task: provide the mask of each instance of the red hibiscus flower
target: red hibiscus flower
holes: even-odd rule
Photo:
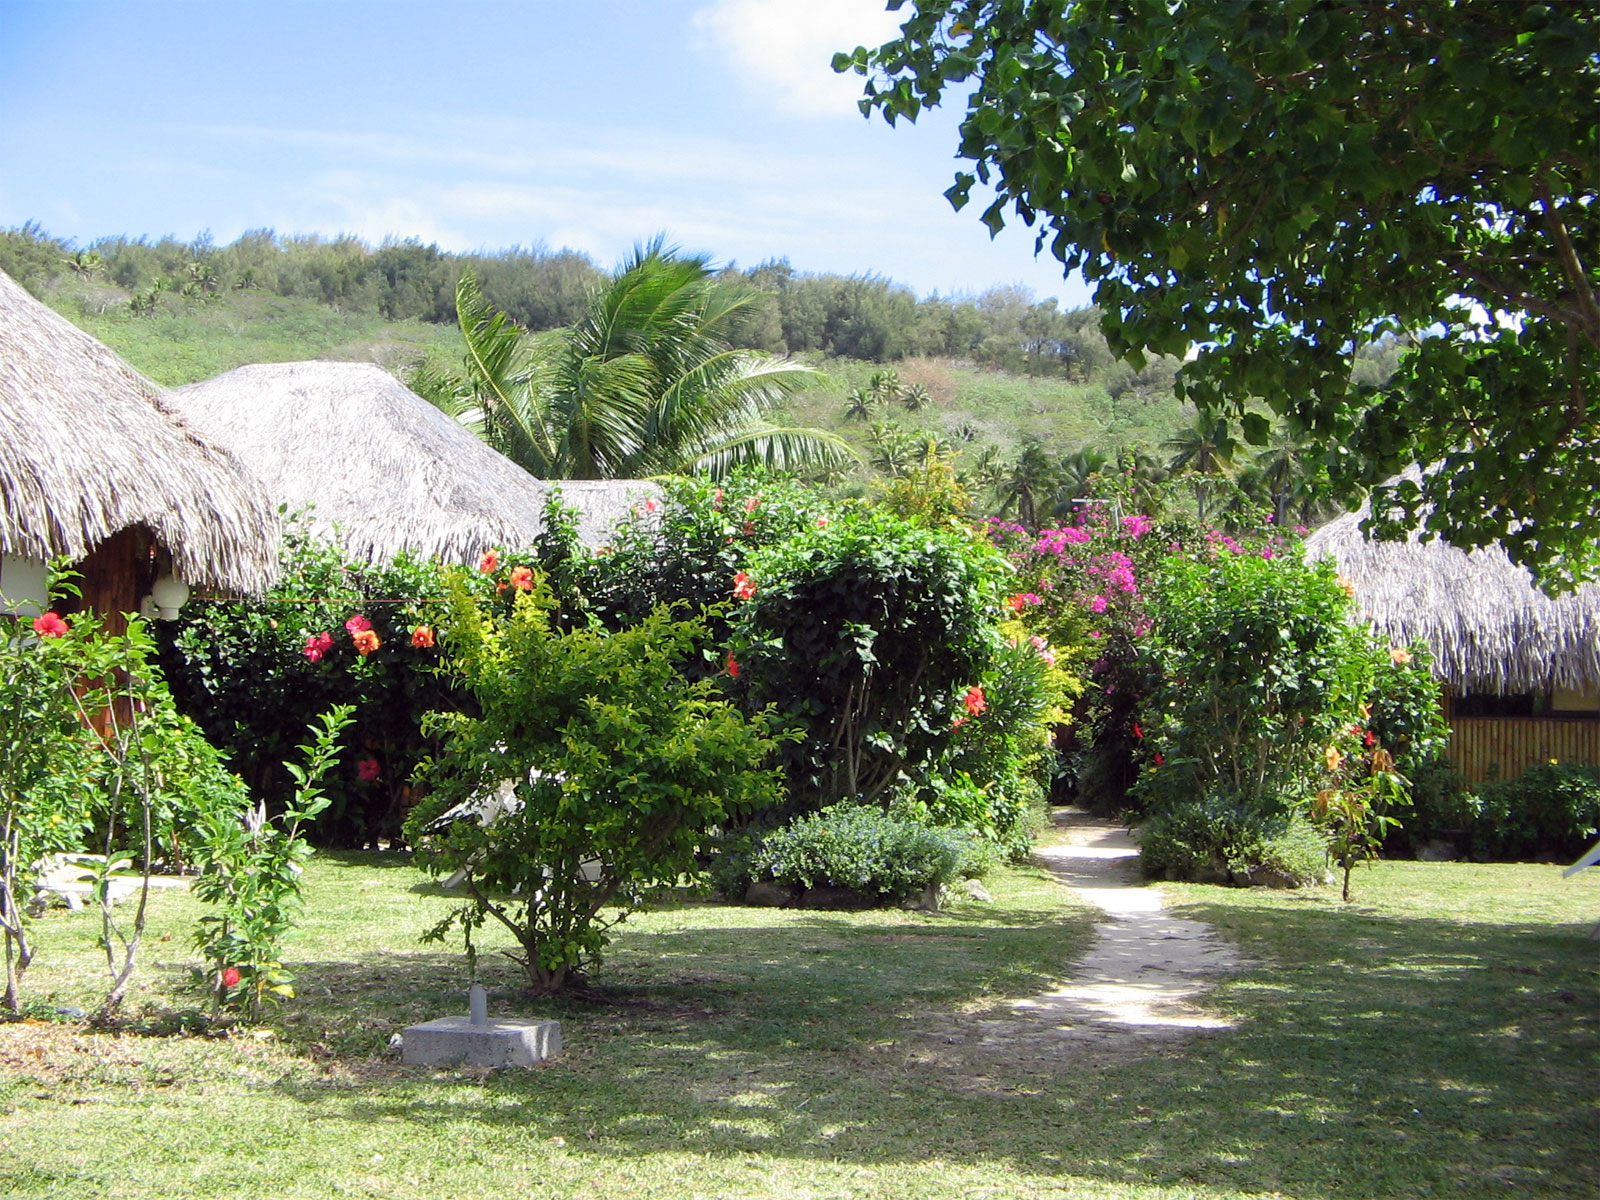
[[[747,600],[753,598],[756,593],[756,586],[747,573],[740,571],[733,577],[733,595],[736,600]]]
[[[971,717],[980,715],[987,709],[987,703],[982,687],[974,684],[967,691],[962,701]]]
[[[363,782],[371,782],[377,779],[381,772],[380,765],[376,759],[369,756],[358,761],[357,768],[358,779]]]
[[[355,632],[352,636],[353,643],[360,656],[365,657],[376,651],[381,645],[381,641],[378,635],[370,629]]]
[[[69,626],[56,612],[50,610],[32,621],[34,631],[43,637],[59,637],[68,632]]]
[[[344,623],[346,630],[352,635],[371,630],[373,626],[369,619],[360,614],[355,614]]]
[[[308,636],[303,652],[308,659],[313,662],[319,661],[334,644],[334,640],[328,632],[324,631],[314,635]]]
[[[431,648],[436,645],[434,631],[428,625],[419,625],[413,629],[410,640],[411,646],[415,648]]]
[[[224,987],[228,989],[235,987],[240,983],[242,976],[238,968],[233,966],[227,966],[221,973],[221,981]]]
[[[496,550],[491,549],[484,554],[480,560],[479,567],[480,571],[487,574],[496,571],[499,565],[499,556]]]
[[[731,653],[727,656],[726,663],[726,673],[731,677],[738,678],[741,672],[740,665]]]
[[[525,566],[519,566],[512,569],[510,576],[510,585],[517,590],[526,591],[533,589],[534,579],[532,570]]]

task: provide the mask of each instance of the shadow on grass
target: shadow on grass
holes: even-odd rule
[[[1594,946],[1573,929],[1375,916],[1336,909],[1245,911],[1234,901],[1209,913],[1273,963],[1220,985],[1210,1003],[1238,1018],[1236,1029],[1110,1066],[1027,1051],[967,1058],[942,1043],[932,1012],[1046,979],[1061,965],[1027,939],[1048,929],[986,930],[958,922],[909,928],[798,915],[788,926],[651,932],[631,936],[606,974],[615,1004],[540,1001],[523,1011],[562,1019],[569,1051],[537,1069],[479,1075],[404,1071],[382,1091],[285,1084],[306,1105],[332,1104],[350,1117],[443,1128],[468,1120],[492,1137],[563,1137],[569,1154],[763,1156],[867,1165],[929,1161],[1003,1163],[1023,1176],[1364,1200],[1376,1196],[1592,1196],[1598,1189],[1593,1160],[1596,1031]],[[452,967],[431,955],[384,963],[387,1008],[443,1001]],[[307,964],[307,978],[342,969],[342,964]],[[1026,960],[1008,975],[1007,955]]]

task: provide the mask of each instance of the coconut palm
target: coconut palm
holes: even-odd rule
[[[1236,444],[1230,435],[1226,418],[1212,418],[1201,414],[1193,423],[1162,443],[1163,448],[1174,452],[1166,464],[1172,475],[1194,475],[1193,488],[1196,496],[1197,514],[1202,521],[1207,517],[1214,481],[1233,475]]]
[[[1005,470],[998,487],[1001,517],[1015,507],[1018,523],[1029,528],[1036,528],[1039,508],[1044,504],[1047,512],[1055,490],[1060,485],[1060,469],[1037,438],[1028,437],[1024,442],[1017,457]]]
[[[844,417],[849,420],[871,421],[877,406],[876,398],[868,391],[856,386],[847,393]]]
[[[772,425],[765,416],[778,401],[818,381],[818,373],[800,364],[732,347],[730,340],[759,296],[718,283],[703,256],[681,257],[657,239],[635,253],[591,298],[579,322],[540,344],[484,300],[471,274],[457,286],[457,314],[467,345],[467,368],[460,387],[435,379],[429,398],[532,473],[543,478],[624,478],[697,471],[720,476],[739,464],[758,463],[777,468],[824,468],[852,456],[844,440],[820,430]]]

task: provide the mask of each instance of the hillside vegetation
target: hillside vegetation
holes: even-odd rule
[[[1140,371],[1112,359],[1093,309],[1067,310],[1018,288],[994,288],[978,296],[917,298],[909,289],[875,276],[802,275],[779,259],[747,270],[724,268],[718,278],[758,297],[734,336],[736,346],[801,359],[820,370],[819,384],[789,399],[779,419],[840,434],[856,448],[864,464],[858,475],[898,474],[933,450],[950,457],[967,478],[987,489],[997,511],[1022,475],[1037,489],[1072,459],[1134,452],[1145,471],[1164,469],[1172,461],[1211,476],[1249,469],[1250,453],[1207,426],[1171,392],[1177,360],[1155,360]],[[457,256],[415,241],[387,241],[375,249],[353,237],[280,236],[255,230],[222,247],[205,235],[190,242],[105,237],[79,249],[31,224],[0,232],[0,267],[159,383],[178,386],[249,363],[314,359],[376,361],[404,378],[425,361],[447,369],[460,363],[464,344],[455,320],[455,284],[471,272],[489,304],[535,333],[572,324],[609,275],[583,255],[537,247]],[[1399,352],[1391,343],[1368,355],[1358,369],[1379,376],[1391,370]]]

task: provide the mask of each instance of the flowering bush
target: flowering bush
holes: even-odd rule
[[[0,616],[0,924],[6,960],[5,1006],[14,1011],[20,1006],[19,985],[31,959],[28,907],[38,863],[48,853],[85,851],[91,832],[103,863],[93,889],[101,910],[100,938],[112,979],[96,1018],[105,1019],[117,1009],[130,982],[144,930],[146,889],[127,918],[112,910],[107,886],[112,871],[131,867],[148,877],[162,858],[171,869],[200,853],[209,814],[242,810],[243,789],[191,723],[180,716],[152,661],[153,643],[145,624],[134,617],[122,635],[107,634],[93,613],[78,613],[68,623],[52,610],[31,621]]]
[[[336,758],[336,739],[351,721],[351,706],[336,706],[310,727],[313,741],[300,747],[306,765],[285,764],[297,787],[281,814],[269,817],[264,802],[246,813],[213,808],[206,813],[198,862],[202,871],[193,888],[197,897],[216,906],[216,911],[201,918],[195,942],[207,962],[206,978],[213,997],[213,1014],[225,1004],[237,1005],[250,1017],[258,1014],[266,998],[292,998],[294,977],[279,960],[281,943],[293,926],[300,904],[300,875],[311,850],[301,830],[330,804],[320,785]]]
[[[734,655],[741,667],[739,683],[753,708],[771,704],[804,735],[786,756],[792,791],[803,807],[819,807],[849,797],[877,803],[906,781],[922,781],[955,737],[957,719],[974,716],[986,706],[979,680],[999,646],[997,579],[1004,569],[990,551],[962,533],[929,530],[883,512],[848,511],[825,528],[808,528],[752,557],[746,566],[756,591],[734,611]]]
[[[338,549],[292,522],[283,546],[281,579],[262,601],[198,598],[187,604],[177,622],[161,622],[162,664],[181,709],[193,717],[256,794],[275,810],[290,802],[298,787],[288,768],[309,724],[336,705],[351,705],[354,720],[324,784],[329,806],[308,832],[320,845],[358,846],[398,837],[405,812],[414,800],[410,779],[414,766],[435,747],[421,727],[425,713],[466,702],[437,671],[441,658],[433,633],[447,596],[438,565],[404,556],[379,567],[352,562]],[[470,583],[487,602],[505,582],[500,550],[484,556],[497,574],[473,573]]]

